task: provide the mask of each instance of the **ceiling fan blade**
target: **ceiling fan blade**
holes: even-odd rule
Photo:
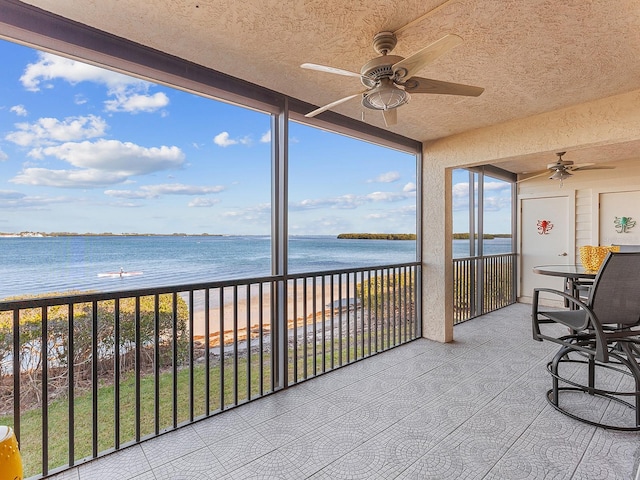
[[[427,46],[410,56],[398,62],[392,66],[392,70],[397,77],[401,78],[410,78],[421,69],[438,58],[442,55],[463,42],[462,38],[453,34],[449,34]]]
[[[418,77],[412,77],[404,83],[405,91],[412,93],[418,93],[441,94],[472,96],[476,97],[483,93],[484,88],[480,87],[461,84],[442,81]]]
[[[387,127],[398,124],[397,123],[397,110],[398,109],[394,108],[392,109],[384,110],[382,111],[384,120]]]
[[[573,170],[584,169],[592,166],[596,164],[594,163],[584,163],[582,164],[577,164],[568,166],[569,169]]]
[[[330,73],[346,76],[350,76],[358,78],[361,78],[361,75],[357,73],[333,67],[321,65],[310,63],[305,63],[301,65],[301,68],[313,70]]]
[[[578,164],[570,168],[571,171],[588,170],[610,169],[615,169],[615,166],[598,165],[594,163],[587,163],[585,164]]]
[[[305,117],[310,118],[315,116],[340,104],[359,96],[366,92],[363,91],[340,99],[323,106],[311,112],[306,114]]]

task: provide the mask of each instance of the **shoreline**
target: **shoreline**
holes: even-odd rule
[[[249,294],[249,302],[247,303],[246,289],[237,289],[239,295],[235,298],[227,298],[221,310],[217,296],[215,304],[209,306],[209,347],[219,347],[221,336],[225,345],[232,343],[236,334],[238,342],[245,341],[250,337],[257,338],[260,333],[260,314],[262,310],[262,335],[270,333],[271,323],[271,292],[266,289],[263,291],[261,303],[257,284]],[[349,307],[353,299],[349,294],[353,295],[353,289],[347,294],[346,285],[342,285],[342,291],[339,291],[338,285],[334,285],[333,297],[334,305],[331,305],[331,288],[325,288],[324,296],[321,288],[316,288],[316,294],[314,299],[312,287],[308,289],[306,297],[302,288],[298,288],[296,299],[290,291],[287,301],[287,322],[289,330],[295,325],[300,328],[327,320],[333,315],[339,314],[341,310]],[[182,297],[187,303],[189,310],[193,310],[193,339],[197,342],[205,342],[205,328],[206,314],[204,294],[194,295],[193,305],[189,305],[189,299],[187,295]],[[336,308],[336,303],[342,300],[343,308]],[[234,336],[234,326],[237,326],[237,332]]]

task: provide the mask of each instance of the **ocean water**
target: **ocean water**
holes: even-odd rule
[[[17,295],[60,292],[75,290],[112,291],[165,286],[271,275],[271,243],[269,236],[157,236],[121,237],[77,236],[73,237],[0,238],[0,298]],[[409,262],[416,259],[416,246],[414,241],[357,240],[340,240],[333,236],[294,236],[289,240],[289,272],[296,273]],[[485,244],[485,253],[503,253],[509,250],[510,242],[497,239]],[[468,255],[468,242],[454,241],[454,257]],[[143,272],[139,275],[106,277],[98,275],[118,271],[122,268],[126,272]],[[486,246],[492,242],[496,242],[493,249]]]
[[[490,255],[508,253],[512,251],[511,246],[512,238],[495,238],[488,240],[484,240],[483,247],[483,251],[484,255]],[[453,240],[453,249],[452,256],[455,258],[465,257],[469,256],[469,240]]]

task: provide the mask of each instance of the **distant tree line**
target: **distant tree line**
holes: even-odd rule
[[[416,234],[385,234],[363,233],[343,233],[338,235],[337,239],[360,239],[383,240],[416,240]]]

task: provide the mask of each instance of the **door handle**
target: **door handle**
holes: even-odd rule
[[[565,252],[562,253],[557,255],[560,256],[564,256],[562,257],[569,255]]]

